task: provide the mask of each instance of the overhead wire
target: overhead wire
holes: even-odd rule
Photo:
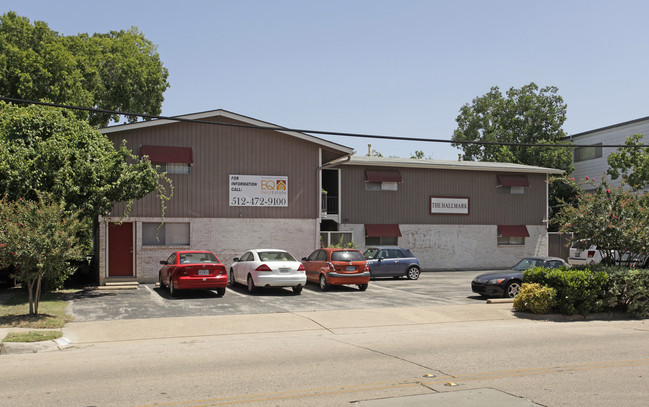
[[[308,129],[289,128],[278,126],[263,126],[248,124],[227,123],[188,118],[180,116],[167,116],[128,112],[61,104],[48,102],[29,100],[0,96],[0,100],[13,103],[39,105],[64,109],[86,111],[90,112],[132,117],[155,120],[164,120],[222,126],[280,131],[299,132],[299,133],[375,139],[455,144],[466,145],[472,144],[477,145],[515,146],[526,147],[578,148],[590,147],[603,148],[640,148],[649,147],[649,145],[603,144],[568,144],[552,143],[548,144],[540,143],[499,142],[455,140],[408,137],[357,133],[328,131]]]

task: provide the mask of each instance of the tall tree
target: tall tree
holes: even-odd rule
[[[616,152],[609,154],[608,159],[609,168],[607,171],[608,175],[614,180],[621,177],[625,183],[635,190],[639,190],[649,187],[649,147],[641,147],[643,136],[642,134],[635,134],[627,138],[625,144],[627,148],[618,148]]]
[[[128,30],[114,31],[104,34],[65,36],[51,30],[45,22],[37,21],[32,25],[26,17],[19,16],[13,11],[0,16],[0,96],[31,100],[46,100],[50,102],[110,110],[160,115],[164,91],[169,87],[167,70],[162,64],[155,45],[133,26]],[[90,121],[92,125],[105,126],[112,120],[118,121],[119,117],[107,113],[79,111],[77,115]],[[128,117],[126,121],[135,122],[137,117]]]
[[[491,142],[496,143],[486,145],[466,143],[453,143],[452,145],[464,151],[463,158],[468,161],[476,160],[481,161],[506,162],[561,169],[572,173],[572,150],[565,148],[555,148],[540,146],[527,146],[518,144],[538,144],[567,143],[562,126],[565,121],[567,107],[562,98],[557,94],[558,88],[550,86],[540,89],[536,84],[531,83],[518,89],[511,87],[504,96],[497,87],[492,87],[487,94],[475,98],[472,103],[462,106],[456,120],[458,125],[451,140],[459,142]],[[503,145],[497,143],[511,143],[511,145]]]
[[[172,187],[167,177],[159,174],[149,161],[133,155],[124,145],[116,150],[110,140],[86,122],[78,119],[68,111],[40,106],[20,107],[0,101],[0,195],[12,200],[20,199],[37,201],[40,193],[49,193],[56,202],[63,202],[66,210],[72,212],[79,211],[81,219],[88,222],[110,211],[115,202],[132,202],[143,197],[153,191],[157,191],[164,203],[172,195]]]

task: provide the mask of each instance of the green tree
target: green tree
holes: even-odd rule
[[[40,195],[37,201],[21,200],[13,201],[6,197],[0,198],[0,267],[14,266],[13,277],[26,284],[29,296],[29,314],[38,314],[42,280],[46,278],[55,281],[63,281],[72,271],[69,261],[80,258],[82,253],[77,237],[82,226],[77,213],[67,212],[63,203],[56,203]]]
[[[629,147],[623,148],[618,148],[616,152],[611,153],[608,157],[609,168],[607,172],[611,179],[615,180],[621,177],[625,183],[635,190],[639,190],[644,188],[649,187],[649,147],[633,147],[642,145],[643,134],[635,134],[626,139],[625,145]]]
[[[163,214],[165,202],[171,197],[173,190],[170,180],[163,174],[159,174],[149,161],[134,155],[123,145],[118,149],[102,134],[84,121],[78,119],[67,111],[40,106],[21,107],[0,102],[0,195],[12,200],[24,200],[37,201],[40,193],[49,193],[56,202],[63,202],[67,211],[80,213],[81,220],[89,223],[98,216],[108,213],[116,202],[126,202],[130,204],[155,190],[161,198]]]
[[[167,69],[163,67],[155,45],[133,26],[130,30],[113,31],[103,34],[64,36],[50,29],[45,22],[37,21],[32,25],[26,17],[19,16],[13,11],[0,16],[0,96],[31,100],[45,100],[56,103],[118,111],[134,112],[152,115],[160,115],[164,91],[169,87]],[[94,125],[105,126],[112,120],[119,121],[119,116],[99,112],[77,111],[78,115]],[[128,117],[129,122],[137,121],[137,117]]]
[[[631,261],[642,259],[649,251],[649,194],[639,194],[621,186],[611,187],[604,179],[597,185],[588,178],[584,181],[595,188],[587,193],[581,188],[573,201],[566,202],[559,213],[554,219],[562,232],[572,232],[579,238],[586,238],[600,250],[604,263],[613,264],[619,259],[625,259]],[[576,188],[577,182],[571,178],[571,182]]]
[[[566,118],[566,106],[556,87],[546,87],[541,89],[533,82],[519,89],[511,87],[504,96],[497,87],[492,87],[488,93],[473,100],[471,104],[463,105],[456,119],[458,126],[452,137],[452,141],[469,143],[451,143],[464,151],[463,159],[469,161],[509,162],[528,165],[560,169],[569,173],[573,171],[571,150],[566,148],[557,148],[538,146],[526,146],[518,144],[540,144],[567,143],[564,139],[566,135],[562,128]],[[470,142],[514,143],[510,145],[489,144],[484,145]]]

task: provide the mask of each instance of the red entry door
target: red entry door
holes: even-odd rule
[[[125,223],[119,224],[109,223],[108,228],[108,247],[109,277],[124,276],[133,276],[133,223]]]

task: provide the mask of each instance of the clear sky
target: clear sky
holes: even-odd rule
[[[162,114],[167,116],[223,109],[290,128],[450,140],[460,107],[497,85],[502,91],[534,82],[540,86],[557,86],[568,107],[564,129],[569,135],[648,116],[649,76],[649,1],[561,0],[393,0],[286,0],[132,1],[3,0],[2,13],[12,10],[32,21],[45,21],[52,29],[66,35],[126,29],[136,25],[158,48],[159,55],[170,74]],[[385,156],[409,157],[417,149],[433,159],[456,159],[461,151],[445,144],[318,136],[354,148],[358,154],[367,154],[368,144]]]

